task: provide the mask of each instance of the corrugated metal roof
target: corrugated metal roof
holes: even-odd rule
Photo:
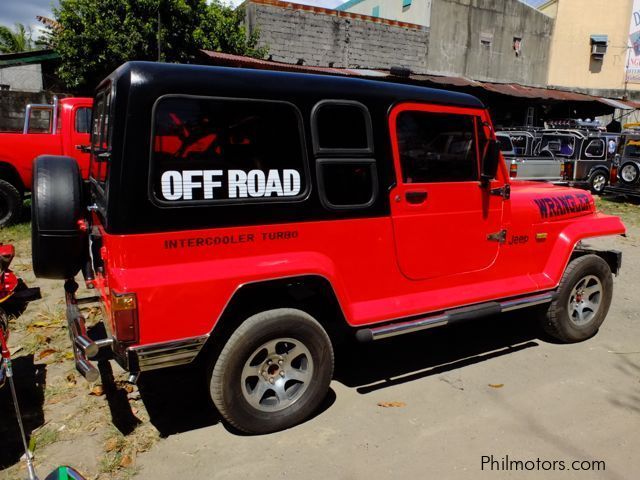
[[[25,52],[2,54],[0,54],[0,67],[14,66],[38,63],[49,60],[56,60],[60,58],[59,54],[50,49],[44,49],[42,50],[36,50]]]
[[[514,97],[560,101],[589,102],[599,102],[618,109],[640,109],[640,103],[626,100],[609,99],[580,93],[548,88],[532,87],[509,83],[482,82],[462,77],[419,74],[411,73],[407,78],[413,81],[431,83],[445,86],[468,87],[482,88],[490,92]],[[291,71],[303,73],[309,73],[379,78],[393,77],[388,71],[380,69],[353,69],[300,65],[296,65],[217,52],[201,50],[214,64],[219,65],[262,69]]]

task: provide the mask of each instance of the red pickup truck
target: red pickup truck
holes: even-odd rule
[[[91,112],[93,102],[91,98],[66,98],[59,100],[54,98],[53,104],[31,104],[26,107],[24,127],[22,132],[0,132],[0,228],[9,225],[20,219],[25,194],[31,190],[33,159],[42,154],[63,155],[75,158],[79,165],[83,178],[88,177],[89,155],[83,148],[89,144]]]

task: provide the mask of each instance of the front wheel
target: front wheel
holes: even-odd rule
[[[551,304],[542,323],[544,330],[552,337],[563,342],[568,343],[583,341],[595,335],[606,317],[611,303],[613,286],[612,274],[609,265],[597,255],[589,254],[577,258],[570,262],[566,269],[559,286],[557,297]]]
[[[221,414],[230,424],[247,433],[264,434],[289,428],[305,420],[317,409],[327,393],[333,372],[333,351],[330,340],[325,330],[313,317],[299,310],[284,308],[261,312],[246,319],[230,337],[212,368],[210,378],[210,392],[212,400]]]
[[[22,213],[23,203],[23,197],[16,187],[10,183],[4,180],[0,180],[0,228],[12,225],[20,219]]]
[[[591,192],[598,195],[602,194],[608,182],[608,176],[603,170],[599,170],[593,173],[592,173],[588,180]]]

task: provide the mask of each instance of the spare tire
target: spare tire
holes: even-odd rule
[[[636,183],[640,177],[640,168],[637,163],[630,161],[621,165],[618,176],[622,183],[624,183],[628,185],[632,185]]]
[[[83,183],[76,160],[70,157],[43,155],[34,159],[32,194],[32,257],[33,269],[37,277],[55,279],[65,279],[72,278],[78,273],[88,256],[88,246],[87,233],[80,228],[80,221],[84,219],[86,210],[83,200]]]

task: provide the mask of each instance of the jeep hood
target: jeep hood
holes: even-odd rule
[[[511,197],[513,202],[524,207],[533,209],[539,216],[541,221],[554,221],[583,216],[595,213],[596,209],[593,197],[589,192],[573,188],[532,181],[512,181],[511,186]]]

